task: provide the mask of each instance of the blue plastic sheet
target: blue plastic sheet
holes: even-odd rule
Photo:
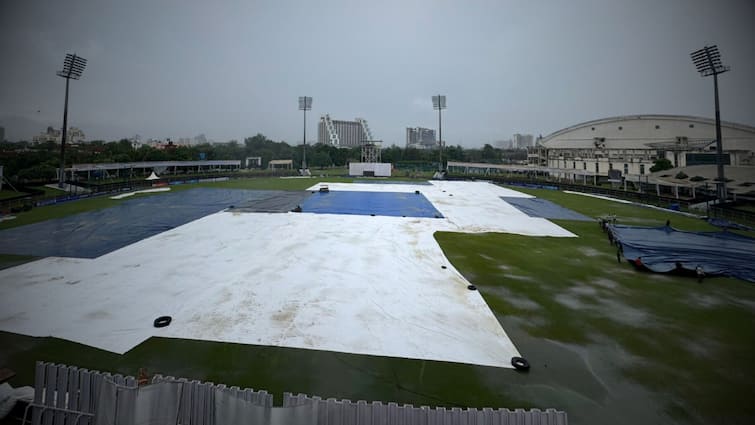
[[[112,200],[114,207],[97,210],[0,231],[0,253],[45,257],[50,256],[85,258],[95,258],[125,246],[235,205],[248,205],[256,203],[268,211],[276,210],[272,204],[276,204],[278,212],[289,211],[300,201],[301,197],[290,201],[281,201],[281,195],[292,192],[197,188],[188,190],[119,201]],[[309,192],[296,192],[305,196]]]
[[[505,201],[511,204],[521,211],[531,217],[535,217],[551,219],[559,219],[585,221],[593,221],[593,219],[561,206],[544,199],[536,198],[506,197],[500,197]]]
[[[710,224],[714,226],[727,229],[746,230],[753,230],[753,228],[748,226],[733,222],[720,218],[708,218],[707,221]]]
[[[527,183],[511,182],[506,182],[505,184],[513,186],[524,187],[528,188],[541,189],[554,190],[558,190],[560,189],[556,186]]]
[[[435,218],[441,218],[442,214],[434,208],[432,204],[421,194],[411,193],[381,192],[339,191],[332,191],[330,192],[317,192],[302,204],[302,212],[335,214],[397,216]]]
[[[617,242],[621,244],[625,258],[656,272],[694,271],[699,265],[707,275],[724,275],[755,282],[755,239],[729,232],[689,232],[676,230],[669,226],[659,227],[642,227],[618,225],[608,225],[608,229],[612,232]]]

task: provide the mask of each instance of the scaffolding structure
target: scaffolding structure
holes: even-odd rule
[[[361,163],[381,163],[381,147],[379,143],[372,142],[368,142],[363,145],[361,151]]]

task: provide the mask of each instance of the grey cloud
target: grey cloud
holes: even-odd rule
[[[274,139],[298,143],[301,138],[301,116],[295,104],[299,95],[314,96],[314,108],[308,120],[308,135],[316,135],[317,116],[326,112],[340,119],[367,118],[375,135],[389,143],[403,144],[405,126],[436,126],[437,118],[428,99],[436,93],[448,95],[443,134],[449,143],[473,146],[509,137],[514,132],[545,134],[580,121],[628,113],[664,113],[712,116],[712,82],[695,74],[688,53],[706,44],[717,43],[732,71],[720,77],[723,119],[755,125],[755,30],[751,23],[755,8],[752,1],[600,1],[578,0],[567,2],[461,1],[312,2],[290,1],[207,2],[203,1],[3,1],[0,6],[0,49],[11,66],[0,67],[0,121],[10,136],[15,134],[2,117],[19,116],[47,125],[61,126],[64,81],[54,75],[66,52],[78,52],[90,61],[83,79],[71,84],[71,124],[83,127],[90,137],[112,139],[139,134],[148,137],[182,137],[203,133],[219,141],[238,139],[261,132]]]

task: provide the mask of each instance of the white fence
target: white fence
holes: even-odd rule
[[[478,425],[564,425],[568,423],[566,412],[551,409],[543,410],[503,409],[471,409],[402,405],[390,403],[328,399],[300,394],[284,393],[282,407],[273,407],[273,396],[265,392],[179,378],[154,376],[150,385],[138,386],[135,378],[37,361],[35,380],[35,395],[33,401],[26,409],[24,423],[30,412],[32,425],[121,425],[143,423],[167,423],[185,425],[224,425],[228,424],[297,425],[311,424],[322,425],[399,425]]]

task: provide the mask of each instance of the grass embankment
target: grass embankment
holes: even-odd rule
[[[4,200],[6,199],[13,198],[27,194],[24,192],[19,192],[12,190],[6,189],[2,189],[4,190],[0,190],[0,200]]]
[[[5,268],[12,267],[37,259],[37,257],[28,256],[22,255],[0,254],[0,270]]]
[[[63,190],[56,188],[52,188],[45,186],[34,186],[33,189],[35,189],[43,191],[45,197],[51,197],[62,196],[66,194],[67,193]]]
[[[505,234],[437,233],[436,238],[454,266],[475,284],[516,345],[533,366],[527,375],[508,369],[285,348],[152,338],[122,356],[58,339],[29,337],[0,332],[0,365],[7,365],[19,372],[12,385],[33,383],[33,361],[44,360],[135,375],[140,366],[159,373],[263,389],[273,393],[279,403],[283,391],[302,392],[328,397],[392,401],[417,405],[533,407],[553,407],[568,411],[571,424],[704,423],[750,423],[755,416],[755,407],[748,399],[755,389],[751,376],[755,376],[755,333],[755,285],[726,278],[706,279],[701,285],[692,279],[638,272],[630,264],[616,262],[615,251],[595,222],[556,221],[579,238],[539,238]],[[558,192],[516,188],[592,216],[615,213],[619,223],[661,225],[669,218],[674,227],[687,230],[711,230],[705,222],[671,213]],[[221,184],[226,187],[300,190],[313,185],[313,180],[289,179],[276,181],[232,181]]]
[[[755,213],[755,205],[740,205],[734,208],[734,209],[743,211]]]

